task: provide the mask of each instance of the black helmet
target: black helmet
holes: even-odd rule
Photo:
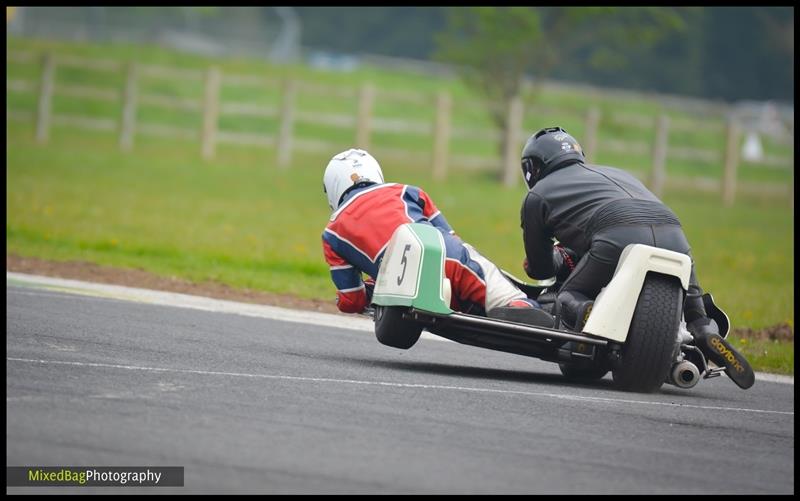
[[[529,188],[533,187],[538,180],[560,167],[575,163],[584,163],[585,156],[579,143],[561,127],[542,128],[529,138],[524,147],[522,153],[521,165],[524,178]]]

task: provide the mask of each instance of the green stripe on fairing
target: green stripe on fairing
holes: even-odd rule
[[[439,230],[430,225],[418,223],[410,223],[409,226],[415,236],[422,245],[423,255],[418,277],[416,297],[412,299],[387,295],[378,295],[372,301],[385,306],[410,306],[425,311],[436,313],[448,314],[453,312],[444,301],[442,290],[442,280],[444,276],[445,249],[443,236]]]
[[[413,303],[414,308],[431,312],[448,314],[453,312],[445,302],[442,293],[442,284],[444,276],[445,246],[442,233],[433,226],[419,223],[412,223],[411,228],[422,242],[424,250],[421,275],[416,298]]]

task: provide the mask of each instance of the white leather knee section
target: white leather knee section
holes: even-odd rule
[[[514,299],[524,299],[528,297],[509,281],[502,273],[498,267],[478,252],[475,248],[468,244],[464,243],[471,259],[479,264],[483,270],[486,284],[486,293],[485,310],[488,311],[496,307],[504,306]]]

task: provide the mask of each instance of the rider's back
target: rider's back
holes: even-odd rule
[[[603,229],[619,225],[652,224],[680,224],[674,213],[665,205],[634,176],[623,170],[611,167],[603,167],[587,164],[575,164],[555,170],[541,179],[531,190],[529,196],[540,197],[544,225],[550,228],[563,244],[581,253],[588,249],[594,234]]]
[[[393,183],[386,183],[355,190],[332,215],[323,235],[330,245],[343,257],[371,276],[375,277],[380,259],[393,233],[400,225],[411,222],[428,223],[439,215],[438,211],[425,193],[420,188],[409,185]]]

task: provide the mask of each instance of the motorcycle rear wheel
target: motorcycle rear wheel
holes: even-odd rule
[[[615,385],[626,391],[649,393],[658,390],[666,380],[673,359],[675,342],[682,314],[683,289],[677,278],[655,273],[648,273],[638,299],[627,338],[623,346],[619,365],[612,372]]]
[[[403,318],[402,315],[408,308],[397,306],[385,306],[377,305],[375,308],[374,320],[375,318],[375,332],[377,340],[384,345],[402,349],[410,349],[418,340],[422,331],[422,327],[414,322]]]

